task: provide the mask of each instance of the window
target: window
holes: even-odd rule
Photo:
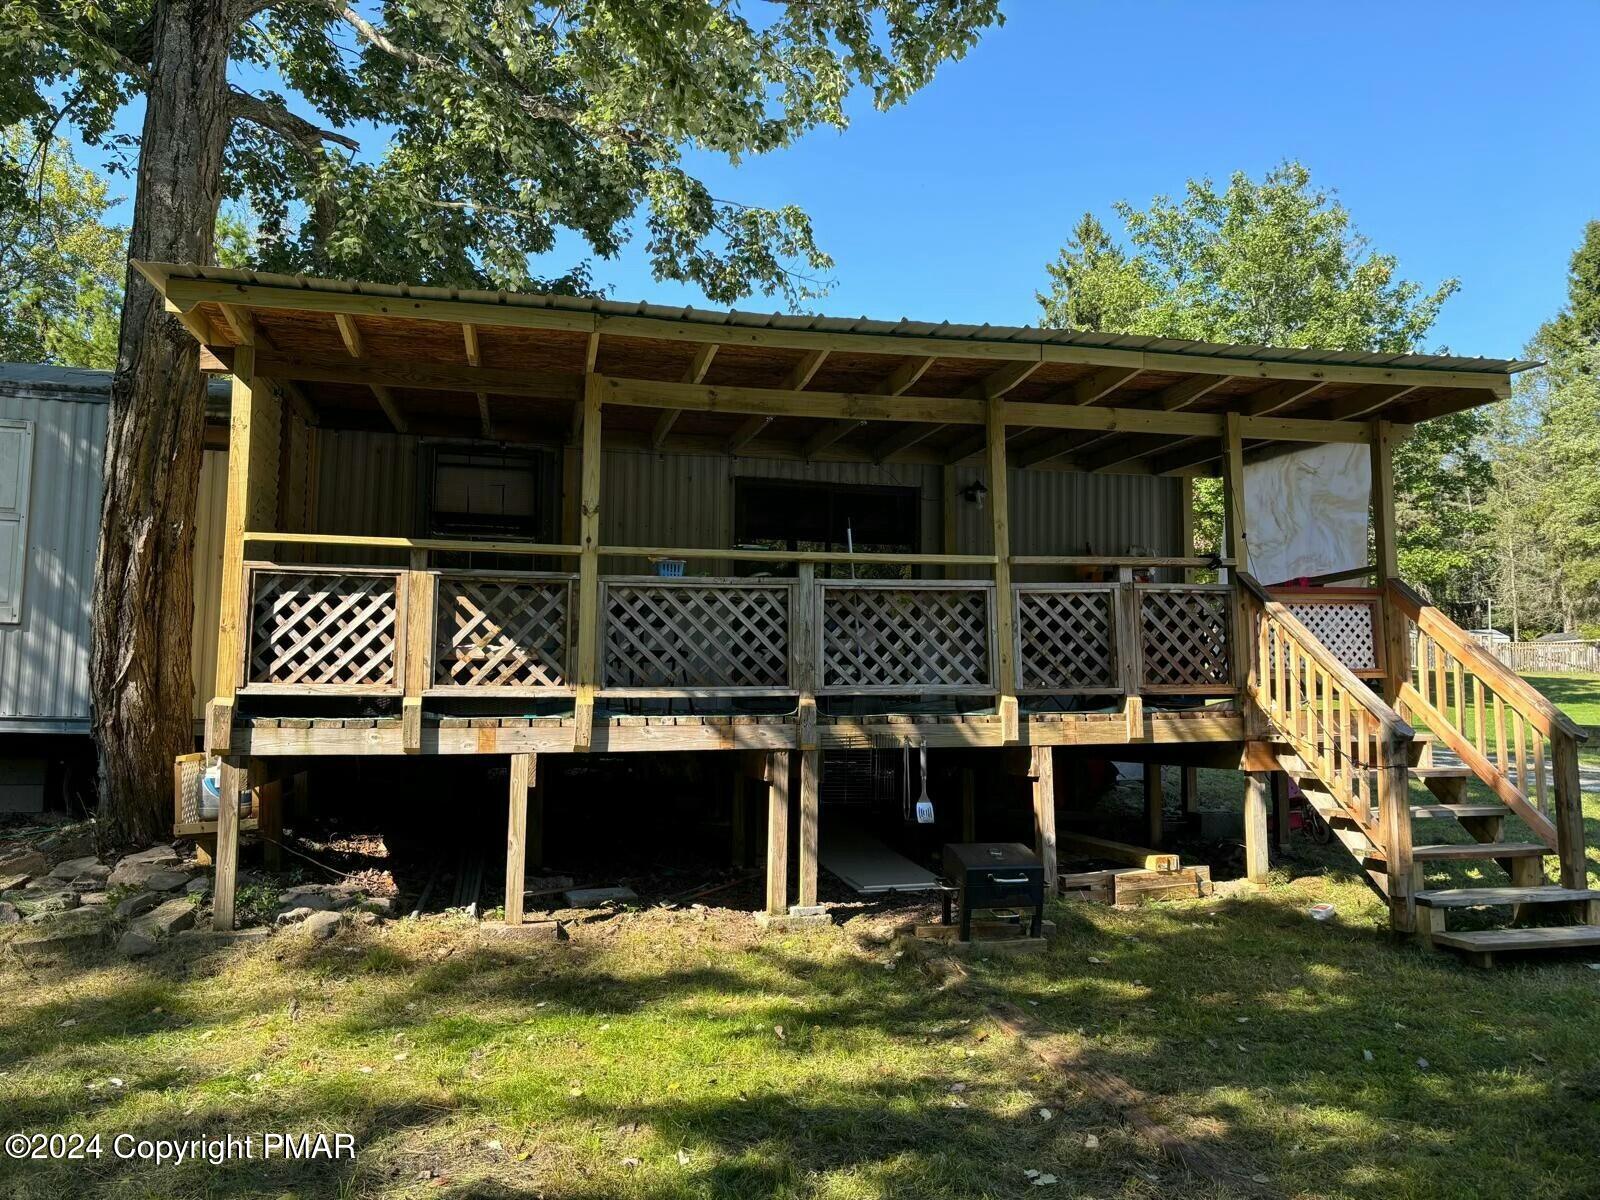
[[[542,453],[457,451],[440,447],[433,450],[426,510],[429,536],[510,540],[541,540],[548,537],[553,506],[545,495],[551,477]]]
[[[22,600],[28,552],[28,519],[33,441],[33,422],[18,420],[0,420],[0,623],[15,624],[22,620]]]
[[[920,543],[918,489],[884,486],[854,486],[826,483],[740,478],[735,481],[735,540],[739,546],[809,552],[917,553]],[[830,564],[818,566],[819,577],[910,578],[916,574],[912,566],[887,564]]]

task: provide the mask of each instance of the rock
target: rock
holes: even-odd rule
[[[195,908],[187,899],[169,899],[134,922],[130,928],[156,936],[165,935],[193,927],[195,920]]]
[[[161,892],[173,892],[186,887],[192,877],[186,872],[176,870],[160,869],[155,871],[145,880],[143,885],[147,890]]]
[[[564,899],[569,906],[576,908],[593,907],[613,903],[630,903],[637,902],[638,896],[632,889],[622,886],[581,889],[572,889],[564,893]]]
[[[65,881],[74,879],[83,874],[92,868],[102,868],[103,864],[94,856],[86,856],[67,860],[57,864],[49,873],[51,877]],[[109,869],[105,868],[108,875]]]
[[[153,953],[157,947],[157,939],[155,935],[142,929],[130,928],[122,936],[117,945],[117,952],[126,957],[140,957]]]
[[[242,929],[222,931],[197,927],[174,934],[175,941],[190,949],[209,950],[237,944],[248,944],[267,938],[272,932],[269,928],[260,926]]]
[[[0,852],[0,875],[18,875],[30,877],[45,875],[49,870],[49,864],[44,855],[31,848],[20,847],[8,852]]]
[[[275,924],[280,926],[299,923],[306,920],[319,910],[303,906],[281,912],[276,917]]]
[[[139,892],[125,898],[116,905],[113,915],[119,920],[129,920],[148,912],[162,902],[162,895],[154,892]]]
[[[375,927],[383,923],[383,917],[377,913],[364,908],[355,912],[352,916],[352,920],[356,925],[364,927]]]
[[[311,936],[319,940],[326,940],[333,937],[343,919],[339,913],[332,911],[319,911],[311,914],[304,922],[305,927]]]
[[[0,924],[14,924],[20,922],[21,916],[15,905],[8,902],[0,902]]]
[[[98,890],[80,894],[80,906],[90,906],[105,905],[109,903],[109,894],[102,890]]]
[[[35,964],[63,956],[100,949],[105,943],[106,924],[102,908],[91,908],[56,914],[52,919],[20,934],[10,942],[10,949],[26,963]]]
[[[338,889],[331,885],[310,884],[294,887],[279,894],[279,904],[286,910],[302,908],[324,911],[333,909],[339,900]]]
[[[212,882],[210,878],[205,876],[197,876],[190,879],[184,888],[185,893],[191,895],[209,895],[212,889]]]
[[[396,897],[386,896],[380,897],[366,897],[360,901],[357,907],[362,911],[384,916],[393,916],[396,910],[397,902]]]
[[[118,862],[119,866],[129,863],[146,863],[159,866],[175,865],[181,860],[172,845],[158,844],[143,850],[125,855]]]
[[[77,893],[70,891],[59,891],[28,898],[23,904],[24,910],[31,910],[32,915],[45,916],[65,912],[79,907],[81,901]]]

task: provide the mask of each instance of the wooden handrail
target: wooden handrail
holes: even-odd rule
[[[1452,621],[1400,579],[1388,580],[1389,596],[1399,611],[1416,623],[1419,629],[1441,644],[1504,697],[1526,719],[1547,736],[1555,736],[1558,731],[1581,743],[1587,740],[1587,732],[1518,675],[1514,674]]]
[[[1104,556],[1082,555],[1011,555],[1009,561],[1012,566],[1047,566],[1141,568],[1177,568],[1200,569],[1223,567],[1230,568],[1235,564],[1232,559],[1203,556]]]
[[[551,544],[517,541],[483,541],[468,539],[250,531],[241,535],[244,543],[307,545],[323,545],[361,548],[511,554],[523,554],[533,556],[576,557],[583,552],[580,546],[565,544]]]
[[[777,563],[926,565],[931,566],[994,566],[997,560],[993,554],[904,554],[881,552],[824,552],[700,547],[601,546],[597,553],[602,557],[626,557],[704,559],[724,561],[771,562]]]

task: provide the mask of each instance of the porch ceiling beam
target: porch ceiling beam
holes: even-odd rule
[[[170,300],[165,300],[164,310],[180,322],[204,349],[214,344],[216,340],[214,332],[204,314],[197,308],[182,310]]]
[[[829,354],[829,350],[818,350],[807,353],[792,369],[786,379],[784,386],[785,390],[798,391],[804,390],[810,382]]]
[[[1142,372],[1142,367],[1106,367],[1075,383],[1066,393],[1057,398],[1075,405],[1093,405],[1104,399]]]
[[[186,268],[166,264],[139,262],[134,264],[182,313],[206,302],[230,302],[241,307],[427,320],[447,323],[600,333],[700,344],[708,342],[810,350],[827,349],[847,352],[990,359],[997,361],[1029,360],[1185,374],[1214,373],[1243,378],[1405,384],[1428,388],[1464,388],[1493,391],[1497,398],[1510,394],[1510,377],[1503,372],[1386,367],[1237,358],[1224,355],[1161,353],[1082,345],[742,327],[650,317],[606,315],[492,301],[443,300],[189,278],[177,273]]]
[[[258,328],[251,313],[247,310],[231,304],[219,303],[218,307],[233,336],[238,344],[249,346],[256,346]]]
[[[1074,450],[1082,440],[1081,435],[1072,433],[1063,433],[1049,437],[1019,452],[1016,458],[1017,465],[1022,468],[1029,468],[1065,456]]]
[[[1042,361],[1024,362],[1010,364],[986,376],[966,393],[974,398],[979,399],[997,398],[1005,395],[1028,378],[1037,370],[1044,365]]]
[[[1322,419],[1351,420],[1374,414],[1388,405],[1415,391],[1415,387],[1403,385],[1381,385],[1364,389],[1354,395],[1319,406],[1316,415]]]
[[[1081,469],[1091,472],[1104,471],[1143,457],[1171,443],[1158,435],[1130,435],[1109,439],[1092,454],[1084,456],[1080,461]]]
[[[341,338],[349,354],[353,358],[359,359],[363,357],[364,344],[354,317],[348,313],[339,312],[334,315]]]
[[[1228,375],[1198,375],[1169,386],[1154,396],[1154,406],[1167,411],[1176,411],[1189,407],[1229,379]]]
[[[396,433],[405,434],[409,432],[409,424],[400,409],[390,388],[381,384],[371,384],[371,390]]]
[[[600,345],[600,334],[597,330],[590,333],[587,340],[585,352],[585,373],[595,373],[596,366]]]
[[[696,350],[684,376],[683,383],[701,384],[718,350],[717,343],[707,343]],[[660,451],[682,410],[668,409],[663,411],[657,420],[651,434],[651,448]],[[591,341],[598,342],[598,335],[592,335]]]
[[[895,455],[907,450],[947,427],[943,425],[927,424],[906,424],[900,426],[876,444],[871,451],[873,461],[880,465]]]
[[[941,423],[935,424],[906,426],[883,439],[871,452],[873,461],[879,464],[896,454],[908,449],[947,427]],[[935,360],[932,356],[907,360],[875,389],[883,395],[899,396],[918,381]],[[1006,391],[1031,373],[1035,366],[1028,364],[1019,364],[1030,368],[1024,372],[1010,372],[1017,377],[1005,385]],[[1007,373],[1010,368],[1003,368],[983,382],[999,385],[1004,382],[997,377]]]
[[[852,419],[832,420],[820,428],[807,439],[802,448],[802,456],[809,459],[861,428],[867,423],[864,419]]]
[[[737,454],[765,430],[772,420],[772,416],[755,415],[747,418],[738,428],[726,443],[725,452],[730,455]]]
[[[477,327],[471,324],[462,324],[462,330],[465,353],[468,365],[472,367],[482,367],[481,352]]]
[[[492,440],[495,438],[495,430],[493,421],[489,394],[480,391],[476,395],[481,431],[483,438]]]
[[[337,360],[304,360],[273,355],[257,356],[257,373],[274,379],[364,385],[375,383],[425,390],[442,390],[469,393],[480,392],[573,402],[581,391],[581,376],[568,373],[543,372],[497,368],[470,368],[422,361],[396,362]]]
[[[1280,411],[1308,397],[1326,385],[1326,381],[1290,381],[1265,388],[1246,399],[1243,410],[1246,415],[1255,416],[1269,415]]]

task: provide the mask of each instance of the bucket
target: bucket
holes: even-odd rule
[[[217,821],[220,808],[220,779],[221,765],[220,761],[208,765],[201,778],[198,805],[198,819],[202,821]],[[239,805],[241,817],[249,811],[249,791],[241,789],[239,797]]]

